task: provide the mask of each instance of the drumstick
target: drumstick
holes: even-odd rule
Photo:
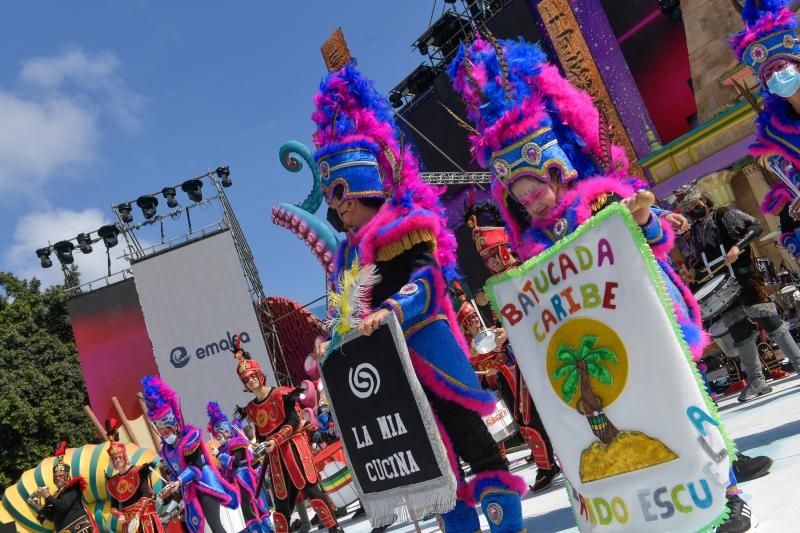
[[[727,267],[727,263],[723,261],[723,263],[716,267],[712,269],[711,270],[711,274],[704,277],[697,281],[698,283],[702,283],[709,280],[713,277],[713,275],[717,273],[724,268]]]

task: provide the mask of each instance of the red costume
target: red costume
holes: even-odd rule
[[[496,350],[485,355],[471,354],[471,360],[476,371],[486,371],[492,368],[498,370],[494,376],[485,375],[489,387],[500,391],[518,423],[520,432],[532,452],[532,457],[538,468],[537,479],[531,489],[535,492],[544,489],[560,470],[555,461],[551,443],[539,416],[518,365],[508,365],[507,346],[499,346]],[[473,215],[467,221],[468,226],[472,228],[475,245],[484,262],[493,274],[499,274],[517,266],[519,262],[510,249],[508,234],[502,226],[478,226],[477,217]],[[469,320],[478,320],[478,311],[466,301],[459,310],[458,317],[459,322],[466,335]]]
[[[139,525],[136,531],[146,533],[163,533],[164,530],[157,514],[149,477],[152,466],[151,462],[140,466],[130,465],[124,473],[119,472],[108,478],[106,484],[107,491],[112,501],[112,513],[121,518],[129,525],[134,519],[139,521]],[[111,458],[118,457],[124,457],[127,466],[128,461],[126,449],[123,443],[111,441],[107,452]]]
[[[275,511],[272,515],[276,533],[289,533],[289,520],[300,490],[306,494],[322,525],[332,531],[341,531],[334,515],[334,508],[320,486],[301,411],[294,390],[287,387],[272,387],[263,401],[255,399],[248,403],[244,410],[247,416],[254,424],[257,438],[260,442],[273,441],[275,445],[272,451],[267,454],[275,502]],[[254,375],[263,386],[265,377],[258,363],[247,356],[246,352],[239,351],[236,356],[239,361],[237,373],[244,384]]]

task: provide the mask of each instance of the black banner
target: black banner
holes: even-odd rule
[[[407,376],[411,373],[412,379],[416,380],[404,346],[398,348],[390,326],[385,324],[370,336],[359,336],[346,342],[330,354],[321,366],[321,371],[340,434],[349,460],[351,470],[364,494],[376,493],[440,478],[443,474],[438,464],[425,428],[422,416]],[[398,342],[405,343],[400,331]]]

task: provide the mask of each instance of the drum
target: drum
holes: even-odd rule
[[[704,320],[710,320],[717,317],[734,304],[736,300],[741,292],[741,287],[736,279],[726,274],[721,274],[712,279],[698,290],[694,295],[697,300],[700,307],[702,316]]]
[[[766,257],[757,257],[756,260],[756,267],[762,274],[766,284],[769,285],[774,285],[778,283],[778,279],[773,265],[770,259]]]
[[[800,310],[800,291],[797,286],[790,284],[782,287],[778,294],[784,309],[789,310],[793,309],[796,311]]]
[[[320,475],[321,486],[337,509],[343,509],[359,499],[352,479],[352,475],[346,462],[346,457],[340,440],[332,443],[322,450],[314,455],[314,462]]]
[[[786,271],[780,271],[777,275],[779,283],[782,285],[788,285],[793,283],[792,275],[790,272]]]
[[[493,330],[489,329],[485,329],[473,337],[471,344],[476,353],[482,355],[495,351],[497,349],[496,336]]]
[[[496,393],[496,406],[495,411],[491,414],[482,418],[495,442],[502,442],[516,433],[518,428],[511,411],[506,405],[500,396]]]

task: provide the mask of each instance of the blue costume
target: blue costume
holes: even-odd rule
[[[146,415],[162,436],[160,455],[165,461],[171,472],[171,481],[180,481],[180,489],[185,508],[186,523],[191,533],[203,533],[206,522],[214,533],[226,533],[220,521],[220,505],[233,509],[238,508],[238,493],[234,487],[224,480],[214,465],[203,441],[202,431],[194,426],[184,424],[177,396],[173,390],[157,376],[148,376],[142,380],[147,411]]]
[[[528,488],[521,479],[508,473],[507,466],[480,416],[494,411],[494,396],[482,389],[468,359],[468,352],[447,292],[447,284],[455,278],[455,240],[447,225],[437,191],[420,179],[417,159],[402,146],[389,103],[352,64],[327,76],[315,98],[316,110],[312,117],[318,127],[313,139],[318,149],[315,154],[332,224],[344,228],[335,208],[353,199],[376,209],[375,215],[359,228],[352,228],[339,246],[333,264],[330,325],[336,337],[357,326],[364,317],[381,308],[394,312],[404,331],[414,369],[433,409],[457,479],[461,479],[456,508],[442,516],[448,531],[479,531],[478,516],[472,504],[479,500],[493,532],[517,532],[524,529],[519,498]],[[461,476],[457,455],[469,463],[476,477],[467,483]]]

